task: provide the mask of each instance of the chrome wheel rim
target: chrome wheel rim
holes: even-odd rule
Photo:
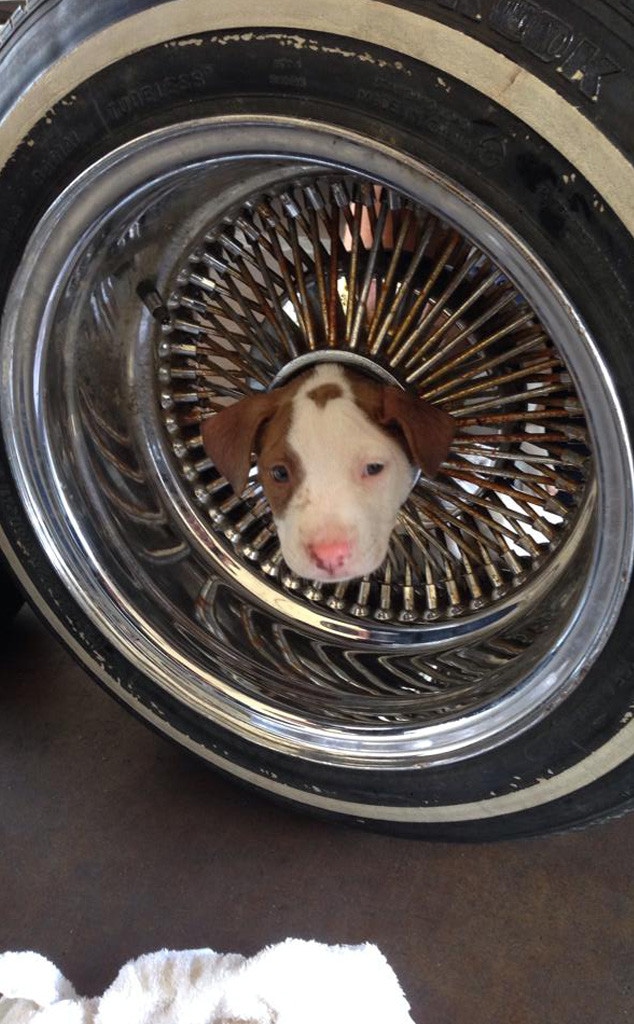
[[[216,723],[269,749],[331,764],[378,768],[458,760],[499,744],[547,714],[577,683],[604,644],[622,602],[631,570],[631,457],[617,397],[593,339],[546,269],[490,210],[427,167],[350,133],[285,119],[202,121],[142,137],[96,165],[75,181],[39,224],[16,278],[4,323],[5,429],[16,479],[37,534],[66,585],[106,636],[165,690]],[[274,533],[255,476],[243,496],[233,496],[199,448],[200,419],[252,387],[268,387],[293,359],[320,351],[361,355],[455,414],[462,426],[438,484],[420,483],[402,514],[389,560],[374,578],[327,589],[287,574],[276,551]]]

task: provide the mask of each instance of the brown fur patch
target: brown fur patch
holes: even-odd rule
[[[319,408],[323,408],[330,400],[342,397],[343,391],[339,385],[332,383],[328,383],[319,386],[306,393],[307,397],[313,400]]]
[[[353,371],[346,371],[353,394],[356,403],[376,425],[380,425],[382,415],[383,393],[383,385],[373,382],[365,376]]]
[[[288,443],[288,435],[292,413],[292,401],[285,397],[272,417],[262,430],[257,440],[257,459],[260,481],[274,516],[282,516],[304,475],[299,457]],[[277,483],[270,474],[271,468],[279,464],[286,466],[291,476],[287,483]]]
[[[378,385],[355,374],[351,382],[355,401],[368,417],[400,443],[410,461],[419,466],[428,477],[435,476],[449,451],[456,427],[455,422],[447,412],[422,399],[395,387]]]

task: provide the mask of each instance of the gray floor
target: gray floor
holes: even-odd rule
[[[148,730],[103,693],[49,636],[29,612],[23,610],[3,644],[0,696],[0,950],[35,949],[55,961],[85,996],[100,993],[127,959],[154,949],[207,947],[250,954],[289,935],[332,943],[376,942],[397,972],[418,1024],[613,1024],[634,1019],[634,903],[632,897],[634,816],[578,834],[490,846],[432,845],[362,833],[290,813],[232,785]]]

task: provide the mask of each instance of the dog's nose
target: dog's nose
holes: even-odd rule
[[[332,574],[344,567],[352,552],[352,546],[350,542],[345,540],[328,540],[323,542],[308,544],[308,550],[312,561],[321,569]]]

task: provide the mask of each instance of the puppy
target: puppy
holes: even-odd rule
[[[298,575],[316,580],[334,582],[365,575],[377,569],[384,560],[397,513],[412,488],[418,466],[427,477],[433,477],[448,452],[454,433],[454,421],[448,413],[394,386],[383,385],[338,364],[324,362],[277,389],[247,397],[203,421],[202,436],[205,452],[239,495],[248,481],[252,451],[256,456],[260,482],[271,507],[285,562]]]

